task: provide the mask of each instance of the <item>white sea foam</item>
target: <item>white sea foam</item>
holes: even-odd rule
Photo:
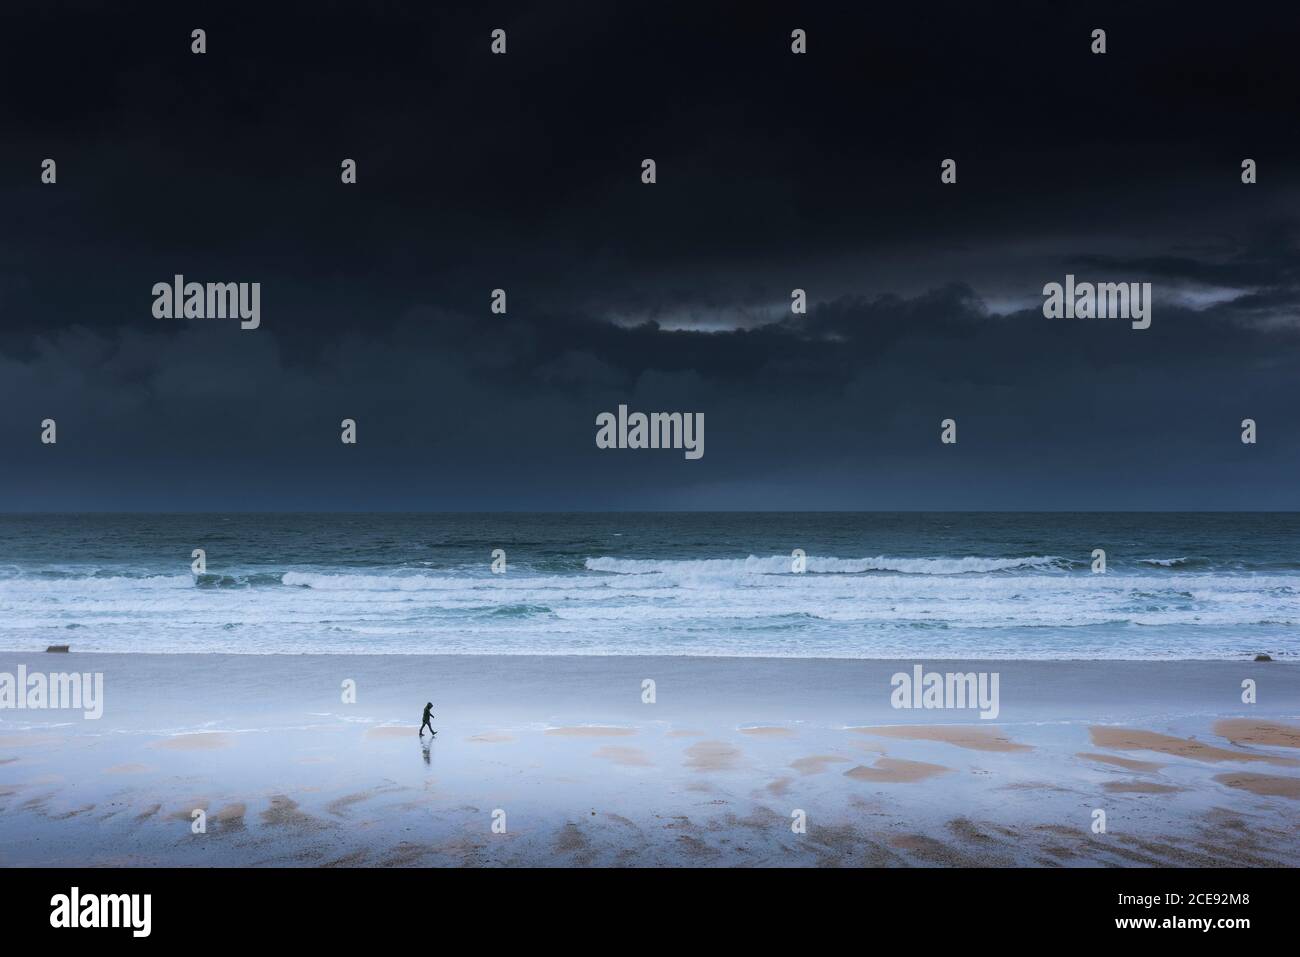
[[[788,555],[698,560],[634,559],[607,555],[573,560],[569,570],[537,570],[516,562],[506,575],[492,575],[487,567],[375,569],[236,568],[197,582],[192,575],[27,572],[0,576],[0,647],[27,649],[71,641],[77,650],[146,651],[606,654],[686,654],[857,657],[1218,658],[1261,651],[1295,653],[1294,625],[1300,621],[1300,574],[1237,574],[1176,565],[1185,559],[1157,559],[1099,576],[1054,556],[860,558],[808,556],[808,574],[792,574]]]
[[[879,556],[859,558],[806,556],[806,574],[858,574],[879,571],[929,575],[952,575],[997,572],[1018,569],[1064,568],[1068,565],[1064,559],[1052,556],[1033,556],[1014,558],[959,557],[909,558]],[[744,559],[673,560],[644,560],[601,557],[586,559],[585,566],[588,570],[628,574],[662,574],[678,576],[716,576],[793,574],[791,557],[783,555],[760,557],[752,555]]]

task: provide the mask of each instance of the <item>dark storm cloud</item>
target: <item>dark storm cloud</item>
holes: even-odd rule
[[[570,5],[443,11],[424,4],[158,8],[150,15],[90,5],[17,7],[0,40],[0,82],[23,93],[0,101],[0,196],[11,216],[0,241],[1,507],[24,508],[1031,507],[1296,506],[1291,479],[1300,433],[1288,423],[1297,295],[1295,65],[1293,12],[1231,18],[1183,5],[1062,11],[1036,5],[915,9]],[[1038,310],[1043,285],[1070,271],[1097,281],[1153,281],[1157,305],[1152,329],[1135,333],[1124,323],[1048,322]],[[706,458],[597,452],[593,418],[623,401],[635,408],[706,412]],[[262,282],[263,328],[152,319],[150,287],[178,272],[192,279]],[[358,419],[361,444],[346,450],[337,440],[342,417]],[[57,448],[34,442],[45,415],[61,422]],[[959,419],[959,447],[938,446],[938,421]],[[1261,445],[1241,447],[1238,422],[1259,418]],[[510,54],[487,55],[488,32],[508,28]],[[809,30],[810,55],[788,53],[791,27]],[[59,159],[58,186],[37,183],[43,156]],[[939,160],[958,159],[959,185],[938,184]],[[509,315],[489,315],[488,292],[507,288]],[[337,182],[342,157],[359,161],[358,186]],[[1110,53],[1088,54],[1092,27],[1108,29]],[[192,27],[209,30],[209,54],[187,52]],[[793,287],[808,289],[810,314],[789,315]],[[1260,184],[1240,184],[1243,157],[1259,160]],[[657,159],[659,184],[640,185],[639,162]]]
[[[1300,277],[1300,230],[1296,221],[1279,221],[1274,213],[1267,223],[1243,231],[1241,244],[1218,250],[1210,256],[1174,255],[1129,257],[1098,254],[1079,256],[1074,262],[1079,266],[1105,271],[1135,270],[1154,279],[1187,280],[1203,284],[1242,289],[1294,285]]]
[[[1256,330],[1173,307],[1159,312],[1151,331],[1136,333],[1122,323],[1050,323],[1035,312],[991,316],[968,289],[953,286],[916,299],[843,300],[819,307],[805,320],[721,333],[614,327],[596,320],[513,317],[501,323],[429,310],[417,310],[378,335],[348,333],[305,368],[287,362],[273,339],[209,326],[105,338],[87,331],[70,331],[43,345],[35,362],[4,364],[5,447],[15,450],[6,477],[9,501],[34,507],[79,488],[131,505],[204,503],[243,508],[288,500],[300,507],[664,507],[901,507],[937,499],[952,506],[1044,507],[1070,500],[1096,505],[1190,506],[1285,503],[1287,484],[1250,482],[1293,467],[1300,436],[1289,414],[1297,336],[1291,331]],[[706,457],[688,464],[672,453],[602,453],[594,449],[594,418],[622,401],[637,409],[701,410],[707,414]],[[1237,443],[1238,420],[1256,416],[1268,440],[1256,449]],[[33,424],[48,414],[60,419],[60,446],[39,447]],[[939,419],[956,417],[962,436],[956,449],[938,446]],[[362,436],[356,449],[338,444],[338,422],[356,417]]]

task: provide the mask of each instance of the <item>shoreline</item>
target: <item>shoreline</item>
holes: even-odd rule
[[[942,656],[936,657],[917,656],[904,659],[896,656],[848,657],[793,655],[788,656],[739,654],[731,655],[686,653],[680,654],[648,653],[588,653],[490,652],[476,653],[454,652],[345,652],[339,651],[267,652],[245,651],[80,651],[71,646],[68,652],[54,652],[38,648],[0,648],[0,657],[34,655],[132,657],[146,658],[159,657],[286,658],[452,658],[471,659],[494,658],[521,658],[551,660],[621,659],[714,660],[730,660],[786,662],[791,661],[861,663],[883,662],[1015,664],[1162,664],[1231,663],[1300,665],[1300,655],[1281,654],[1259,662],[1253,657],[1178,658],[1123,658],[1113,657],[1079,658],[991,658]]]

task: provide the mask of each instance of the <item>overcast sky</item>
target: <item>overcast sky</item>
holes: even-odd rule
[[[1300,508],[1300,290],[1297,14],[1177,3],[1070,10],[1044,4],[866,6],[563,3],[439,13],[430,4],[176,5],[128,16],[97,5],[14,4],[0,42],[0,506],[0,510],[453,509],[611,508],[904,509]],[[635,410],[704,412],[706,455],[595,448],[596,416],[623,403]],[[236,321],[154,318],[152,286],[178,273],[193,281],[261,282],[261,328],[244,332]],[[1071,272],[1081,280],[1153,283],[1153,322],[1044,319],[1042,286]],[[40,444],[40,420],[57,419],[58,445]],[[940,420],[957,419],[957,445],[940,445]],[[790,314],[792,288],[807,289],[808,315]],[[339,442],[341,419],[358,421],[358,445]],[[508,54],[488,52],[494,27],[507,30]],[[1258,421],[1258,444],[1241,444],[1241,419]],[[808,54],[789,52],[794,27],[808,31]],[[940,184],[940,162],[957,159],[958,183]],[[342,159],[357,160],[358,184],[340,183]],[[508,314],[488,311],[495,287],[507,290]],[[189,52],[194,27],[207,29],[207,54]],[[1241,161],[1257,160],[1259,183],[1241,184]],[[39,182],[43,158],[57,160],[57,184]],[[641,160],[656,159],[658,183],[641,184]],[[1107,29],[1107,54],[1089,52],[1095,27]]]

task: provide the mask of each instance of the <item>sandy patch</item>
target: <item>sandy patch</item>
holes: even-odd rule
[[[752,727],[740,728],[740,733],[748,735],[766,737],[786,737],[793,736],[794,732],[790,729],[782,727],[768,726],[763,726],[759,727]]]
[[[724,742],[714,741],[703,741],[692,745],[686,750],[687,766],[699,770],[710,771],[735,769],[739,764],[742,753],[736,748]]]
[[[720,856],[720,852],[699,838],[691,835],[684,834],[678,836],[676,842],[677,848],[689,858],[703,861],[715,859]]]
[[[1148,750],[1208,762],[1233,761],[1260,761],[1277,764],[1296,765],[1295,759],[1274,757],[1221,748],[1190,739],[1186,739],[1140,730],[1118,727],[1092,726],[1090,732],[1094,745],[1115,750]]]
[[[227,734],[218,732],[203,733],[180,734],[155,742],[152,746],[160,749],[190,751],[203,751],[220,749],[229,747],[231,743],[231,736]]]
[[[940,742],[975,750],[986,751],[1009,752],[1032,750],[1030,746],[1014,742],[1004,735],[992,728],[968,726],[885,726],[881,727],[856,727],[849,730],[862,734],[911,740],[923,740]]]
[[[30,747],[49,744],[58,742],[60,739],[54,736],[37,734],[21,735],[0,737],[0,747]]]
[[[211,816],[213,821],[223,826],[233,828],[243,826],[246,811],[246,807],[243,803],[235,802],[222,807]]]
[[[125,774],[130,774],[147,773],[155,770],[155,768],[143,764],[130,763],[112,766],[104,769],[103,773],[116,775]]]
[[[210,801],[206,798],[197,797],[184,802],[181,807],[171,812],[168,816],[170,820],[189,821],[193,820],[193,810],[201,810],[206,813],[209,809],[210,805]]]
[[[557,831],[554,840],[554,848],[556,852],[582,854],[590,848],[590,842],[577,825],[573,823],[567,823]]]
[[[620,746],[605,746],[593,752],[593,756],[611,761],[616,764],[628,766],[651,766],[651,763],[643,751],[637,748]]]
[[[515,738],[509,733],[497,731],[487,732],[474,735],[466,739],[469,743],[505,743],[515,741]]]
[[[674,730],[667,732],[666,737],[672,738],[693,737],[698,737],[703,736],[704,732],[694,730],[683,729],[679,730]]]
[[[604,726],[574,726],[568,727],[547,728],[545,734],[555,736],[590,737],[604,737],[631,736],[637,733],[636,729],[620,727]]]
[[[775,796],[783,796],[788,792],[789,786],[793,779],[788,777],[782,777],[772,780],[765,788],[766,791]]]
[[[797,759],[791,762],[790,766],[804,775],[810,775],[825,772],[829,763],[847,763],[849,759],[833,755],[813,755]]]
[[[893,847],[908,854],[917,856],[926,863],[947,866],[963,866],[976,862],[949,844],[921,834],[905,834],[890,837],[888,843]]]
[[[343,816],[343,812],[352,805],[368,799],[373,795],[369,792],[359,792],[340,797],[330,802],[326,806],[327,812],[338,816]]]
[[[370,853],[365,849],[361,849],[322,863],[320,866],[328,868],[350,867],[363,865]]]
[[[860,765],[846,771],[843,774],[856,780],[881,783],[913,783],[953,770],[943,766],[921,762],[881,757],[872,768]]]
[[[1076,753],[1077,757],[1113,765],[1137,772],[1154,772],[1165,766],[1163,764],[1092,753],[1082,753]]]
[[[909,851],[913,851],[944,847],[940,842],[921,834],[903,834],[889,837],[888,843],[894,847]]]
[[[410,738],[410,726],[383,726],[369,729],[364,736],[368,739],[375,740],[388,740],[400,738]]]
[[[319,827],[322,823],[315,818],[299,810],[298,803],[284,795],[274,795],[271,799],[271,806],[261,813],[260,817],[266,824],[274,826],[307,827]]]
[[[1282,747],[1300,748],[1300,727],[1253,719],[1221,719],[1214,724],[1214,732],[1236,744],[1247,744]]]
[[[60,813],[51,813],[47,815],[51,820],[58,821],[64,821],[94,811],[97,806],[92,803],[78,808]]]
[[[1240,772],[1216,775],[1214,780],[1226,786],[1247,791],[1260,796],[1283,797],[1300,801],[1300,778],[1277,776]]]
[[[1142,781],[1120,781],[1118,782],[1108,782],[1102,785],[1104,790],[1111,793],[1131,793],[1164,794],[1177,792],[1185,789],[1173,786]]]

